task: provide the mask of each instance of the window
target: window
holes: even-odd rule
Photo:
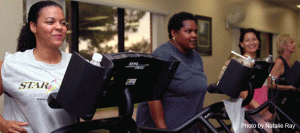
[[[150,53],[159,45],[165,42],[168,37],[164,30],[165,26],[164,24],[168,12],[162,9],[158,9],[151,7],[143,7],[131,3],[123,2],[120,3],[103,0],[94,1],[90,0],[53,0],[61,5],[64,9],[67,20],[67,26],[68,30],[66,38],[66,42],[59,48],[63,51],[70,52],[76,51],[83,55],[85,58],[90,59],[92,52],[106,53],[127,52],[135,52]],[[26,16],[31,5],[40,0],[23,0],[24,10],[24,24],[26,21]],[[118,28],[120,18],[124,19],[124,28]],[[131,7],[138,10],[119,8],[117,7]],[[85,2],[91,3],[96,2],[96,4],[89,4]],[[117,35],[121,33],[123,37]],[[104,6],[106,5],[113,5],[111,6]]]
[[[150,53],[151,42],[150,41],[150,13],[148,12],[136,11],[138,10],[125,9],[125,52],[133,52]]]
[[[92,55],[95,52],[102,53],[133,52],[150,53],[151,46],[150,27],[150,13],[142,11],[121,8],[81,2],[76,2],[67,0],[67,13],[68,27],[69,31],[66,39],[69,45],[71,50],[69,51],[78,51],[80,55],[90,60]],[[71,39],[78,38],[78,42],[77,42]],[[73,31],[77,31],[78,33],[74,34]],[[75,17],[77,13],[78,18]],[[74,23],[72,28],[72,21]],[[75,28],[74,25],[78,25]]]

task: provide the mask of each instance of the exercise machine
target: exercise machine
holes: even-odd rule
[[[77,53],[75,51],[72,56],[61,86],[59,92],[50,94],[48,101],[50,108],[62,108],[71,114],[85,120],[86,121],[77,123],[54,130],[53,133],[78,132],[87,132],[99,129],[105,129],[117,133],[129,132],[134,133],[139,131],[134,120],[132,119],[134,104],[144,101],[156,100],[161,99],[164,89],[167,88],[180,62],[175,57],[167,61],[159,59],[149,54],[137,53],[128,53],[106,54],[103,55],[103,60],[101,63],[101,67],[93,66]],[[109,107],[119,107],[119,116],[117,117],[95,120],[91,120],[93,117],[97,108],[106,108]]]
[[[248,111],[246,111],[245,116],[245,118],[249,123],[257,125],[257,122],[252,119],[251,116],[256,114],[268,107],[274,114],[274,124],[276,125],[274,129],[273,128],[273,132],[283,132],[288,128],[292,128],[287,126],[286,124],[295,126],[294,127],[294,129],[300,131],[300,128],[299,123],[295,122],[295,119],[300,119],[298,118],[292,118],[285,113],[276,103],[275,101],[279,99],[276,98],[278,97],[279,89],[276,87],[279,81],[279,80],[274,77],[271,76],[271,83],[274,84],[275,88],[270,88],[271,96],[267,102],[266,102],[256,109]],[[289,84],[299,89],[300,85],[300,62],[296,61],[289,72],[288,73],[286,78],[285,81]],[[259,133],[264,133],[267,132],[260,128],[256,127],[255,128]],[[299,103],[299,101],[295,101],[295,103]],[[298,107],[298,112],[300,111]],[[295,106],[296,108],[299,106]],[[297,90],[296,89],[295,94]],[[292,109],[292,107],[289,108]],[[300,100],[300,95],[299,98]],[[285,131],[288,132],[290,131]]]
[[[234,59],[231,59],[223,75],[218,84],[212,84],[208,87],[208,91],[211,93],[225,94],[232,98],[238,98],[241,91],[248,90],[248,95],[243,101],[242,106],[246,105],[252,100],[253,96],[253,87],[257,88],[262,86],[266,78],[268,77],[270,69],[272,68],[272,64],[263,61],[259,61],[255,62],[253,68],[250,68],[241,64],[241,63]],[[227,132],[231,132],[230,127],[227,126],[223,120],[228,120],[229,118],[224,107],[224,102],[218,102],[207,107],[203,109],[200,113],[178,127],[178,128],[170,130],[166,129],[161,129],[146,127],[138,127],[143,133],[160,132],[164,132],[179,133],[189,128],[189,127],[197,122],[199,122],[205,127],[207,132],[212,133],[217,133],[220,131],[210,123],[209,119],[216,119],[224,130]]]

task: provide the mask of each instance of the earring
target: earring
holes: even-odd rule
[[[174,42],[176,40],[174,36],[172,39]]]

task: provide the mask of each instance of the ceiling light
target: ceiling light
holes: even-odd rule
[[[297,8],[300,8],[300,5],[297,5]]]

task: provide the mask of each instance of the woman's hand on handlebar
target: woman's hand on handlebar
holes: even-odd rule
[[[27,123],[16,121],[5,121],[1,126],[1,132],[4,133],[10,133],[14,132],[21,133],[27,133],[27,130],[23,128],[23,126],[27,126],[29,124]]]
[[[269,112],[267,108],[265,108],[265,109],[260,112],[260,113],[262,116],[264,120],[269,121],[269,122],[273,120],[273,114]]]

